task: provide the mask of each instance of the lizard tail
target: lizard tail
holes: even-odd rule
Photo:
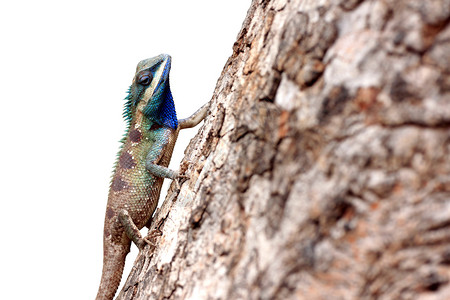
[[[120,283],[125,263],[125,259],[130,250],[130,244],[126,245],[114,244],[116,245],[105,244],[104,246],[103,267],[101,281],[97,295],[95,300],[112,300],[115,294]]]

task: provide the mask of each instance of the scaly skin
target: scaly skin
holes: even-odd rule
[[[193,127],[203,120],[210,104],[205,105],[188,119],[177,120],[169,83],[169,75],[171,63],[170,56],[163,54],[156,57],[141,61],[137,67],[136,74],[131,85],[125,106],[124,116],[128,121],[128,128],[116,164],[110,188],[105,217],[104,230],[104,248],[102,277],[96,300],[112,300],[121,281],[126,256],[129,251],[132,240],[141,250],[148,242],[140,234],[139,229],[150,225],[151,217],[157,206],[164,177],[174,179],[179,177],[178,172],[168,169],[174,146],[180,129]]]

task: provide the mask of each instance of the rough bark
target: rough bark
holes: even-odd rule
[[[316,0],[266,1],[254,0],[214,93],[211,114],[187,150],[181,168],[190,177],[176,194],[174,185],[152,224],[163,232],[155,241],[154,253],[149,247],[140,254],[119,299],[450,299],[450,1],[394,0]]]

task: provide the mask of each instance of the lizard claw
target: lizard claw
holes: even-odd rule
[[[179,173],[179,170],[175,170],[177,171],[173,171],[173,175],[170,177],[174,180],[181,179],[188,179],[189,177],[189,176],[182,174]]]
[[[149,246],[154,247],[157,245],[153,241],[146,237],[144,237],[140,239],[137,244],[136,244],[139,249],[140,250],[142,250],[146,247],[144,246],[151,245]]]
[[[186,180],[190,178],[188,175],[179,175],[178,174],[177,179],[184,182]]]
[[[144,249],[144,248],[147,244],[151,244],[151,240],[150,242],[147,238],[143,237],[145,238],[141,238],[137,241],[136,245],[140,251]]]
[[[177,180],[174,180],[176,187],[177,190],[179,191],[181,189],[181,185],[187,180],[189,179],[189,176],[185,175],[178,175],[176,179]]]
[[[153,230],[147,234],[147,236],[142,238],[139,242],[138,248],[141,250],[147,245],[149,245],[153,248],[156,247],[156,243],[153,240],[162,235],[162,233],[160,230],[156,229]]]
[[[179,190],[181,188],[181,184],[183,184],[186,180],[190,178],[189,176],[182,174],[179,173],[179,171],[175,171],[174,173],[174,177],[173,179],[175,183],[177,189]]]
[[[143,240],[145,243],[153,247],[157,246],[156,245],[156,244],[146,237],[144,237]]]

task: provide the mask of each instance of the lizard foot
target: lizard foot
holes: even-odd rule
[[[144,237],[139,240],[137,245],[140,250],[141,250],[147,245],[151,246],[152,248],[156,247],[156,241],[155,241],[157,237],[162,236],[162,232],[158,229],[153,229],[151,232],[150,230],[146,237]]]
[[[142,238],[137,240],[136,245],[140,251],[144,249],[146,245],[151,245],[149,246],[155,247],[155,244],[151,241],[145,237]]]
[[[188,176],[183,174],[179,174],[178,170],[177,172],[176,170],[176,177],[174,179],[175,184],[178,191],[181,189],[181,185],[187,180],[191,177]]]

